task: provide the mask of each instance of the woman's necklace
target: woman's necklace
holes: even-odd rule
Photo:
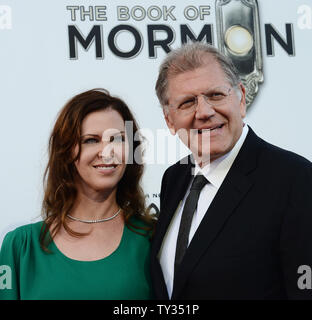
[[[74,217],[68,214],[67,217],[71,218],[70,219],[84,223],[92,224],[93,223],[99,223],[111,220],[114,218],[120,213],[121,209],[120,207],[119,210],[114,214],[110,217],[109,218],[105,218],[96,220],[85,220],[77,218]]]

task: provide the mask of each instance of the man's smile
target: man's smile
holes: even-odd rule
[[[201,134],[206,132],[210,132],[214,131],[218,129],[221,129],[224,125],[224,123],[220,124],[218,124],[210,126],[205,126],[198,129],[198,133]]]

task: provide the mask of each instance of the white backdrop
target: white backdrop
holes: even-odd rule
[[[1,146],[0,169],[0,242],[7,231],[18,225],[30,222],[39,217],[42,197],[42,178],[47,159],[47,146],[48,138],[58,112],[67,100],[77,93],[96,87],[103,87],[125,100],[134,112],[141,128],[148,128],[154,131],[166,128],[154,90],[159,66],[166,54],[162,48],[156,48],[156,58],[149,58],[148,49],[147,26],[153,24],[164,24],[174,30],[175,38],[171,45],[172,48],[180,46],[180,24],[187,24],[197,36],[205,24],[212,24],[214,46],[217,45],[215,10],[215,0],[180,0],[158,1],[143,0],[113,1],[86,1],[0,0],[0,103],[1,117],[0,132]],[[258,135],[272,143],[300,154],[312,161],[311,134],[312,107],[311,102],[312,4],[312,0],[258,0],[259,6],[264,78],[257,97],[248,111],[246,121]],[[126,24],[136,28],[140,32],[143,42],[141,51],[132,59],[123,59],[113,54],[108,45],[108,35],[113,28],[121,24]],[[68,25],[75,25],[84,35],[88,34],[94,25],[102,25],[102,34],[104,59],[95,59],[95,47],[94,42],[87,51],[77,44],[78,59],[69,59]],[[141,6],[147,10],[150,6],[167,7],[175,6],[172,14],[177,20],[170,19],[153,21],[147,17],[140,22],[132,18],[126,21],[117,20],[117,6],[124,6],[126,2],[126,7]],[[286,40],[285,27],[286,23],[293,24],[294,56],[290,56],[277,42],[273,41],[275,56],[268,56],[265,40],[265,24],[271,24]],[[169,164],[168,159],[160,164],[151,164],[147,166],[144,178],[144,188],[149,200],[157,205],[162,173]],[[106,17],[107,21],[90,21],[88,15],[83,22],[78,11],[76,11],[76,21],[71,21],[71,12],[65,8],[70,5],[83,6],[107,6],[101,17]],[[191,5],[196,7],[203,6],[210,6],[210,15],[206,15],[203,19],[188,20],[183,14],[183,9]],[[129,33],[123,32],[118,37],[117,46],[123,51],[130,51],[134,44],[134,39]],[[147,154],[153,154],[151,142]],[[157,36],[160,40],[165,35],[158,32]]]

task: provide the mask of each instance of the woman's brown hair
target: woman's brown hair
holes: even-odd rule
[[[129,151],[135,154],[135,161],[131,164],[127,164],[125,172],[117,187],[116,199],[117,203],[123,211],[126,225],[131,228],[147,230],[148,228],[137,226],[130,222],[130,218],[135,215],[151,226],[153,220],[147,212],[145,204],[145,198],[140,183],[143,173],[144,168],[142,158],[142,139],[137,139],[138,126],[131,112],[125,102],[118,98],[112,96],[104,89],[93,89],[74,96],[70,101],[68,101],[58,115],[57,119],[49,139],[49,158],[47,166],[44,173],[44,197],[42,207],[42,214],[44,221],[41,231],[40,238],[40,244],[42,249],[48,252],[48,245],[62,226],[70,235],[78,237],[86,234],[76,232],[69,227],[66,221],[66,216],[72,211],[77,195],[77,190],[75,182],[76,169],[74,163],[80,157],[80,142],[82,122],[87,115],[93,112],[100,110],[111,109],[116,111],[120,114],[124,121],[132,121],[132,132],[127,132],[128,136],[133,140],[129,141],[129,145],[134,147]],[[75,145],[79,145],[79,150],[76,157],[72,156]]]

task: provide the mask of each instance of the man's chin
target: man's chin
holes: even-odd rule
[[[199,165],[202,167],[206,165],[223,156],[226,152],[223,150],[214,149],[210,149],[208,153],[207,151],[207,147],[204,152],[201,149],[199,150],[190,149],[194,157],[194,158],[198,164],[202,164],[203,165]]]
[[[211,159],[210,153],[201,153],[203,152],[196,150],[194,153],[194,150],[191,150],[195,160],[201,167],[205,165],[210,163],[210,159]]]

